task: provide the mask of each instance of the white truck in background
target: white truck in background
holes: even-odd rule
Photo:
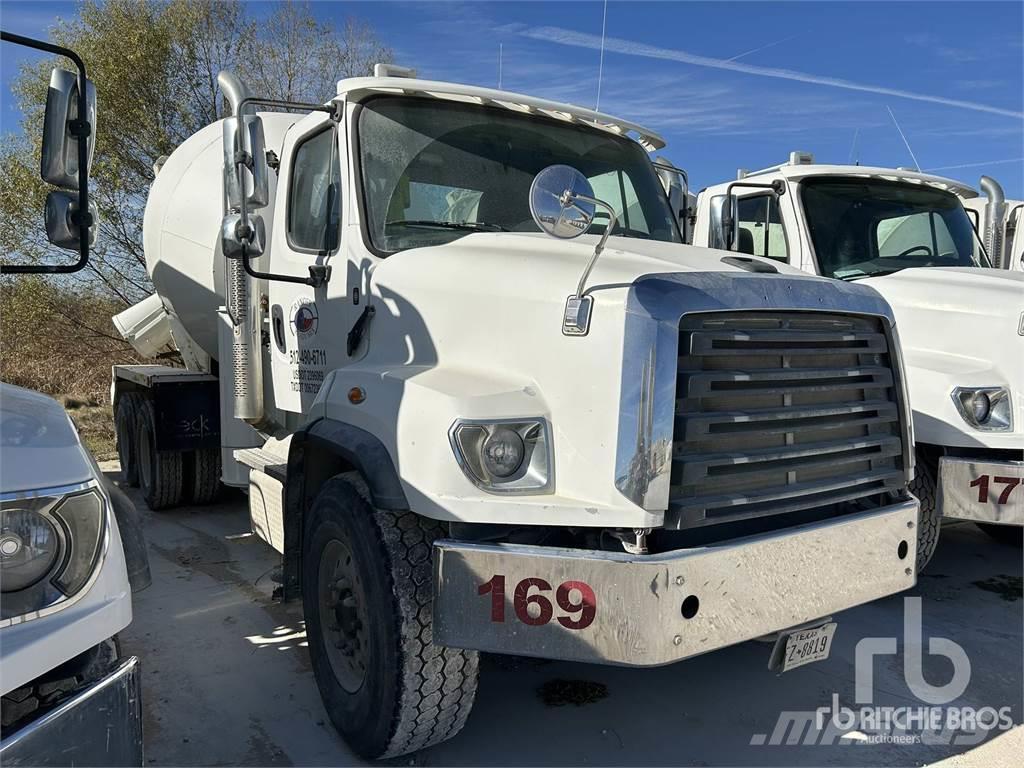
[[[977,193],[959,182],[910,170],[816,164],[808,153],[794,152],[787,163],[751,173],[741,170],[735,180],[710,186],[699,193],[693,243],[769,258],[819,275],[871,286],[889,302],[894,311],[905,358],[913,410],[918,474],[911,488],[922,503],[922,534],[918,562],[923,568],[938,540],[940,515],[974,521],[997,540],[1019,543],[1024,519],[1024,329],[1024,272],[993,269],[961,201]]]
[[[1024,201],[1006,199],[1002,188],[996,180],[982,175],[979,185],[983,195],[969,188],[960,192],[963,204],[976,230],[982,238],[993,267],[1024,272],[1024,233],[1017,235],[1024,220]]]
[[[222,481],[247,491],[252,529],[283,556],[283,598],[302,598],[312,667],[329,717],[356,753],[372,759],[412,752],[456,735],[470,713],[477,685],[478,651],[635,666],[659,665],[777,632],[772,664],[781,671],[827,655],[837,612],[914,585],[919,504],[907,490],[914,471],[909,409],[892,312],[873,289],[813,277],[759,260],[683,245],[676,216],[682,181],[668,200],[647,156],[665,142],[649,129],[586,109],[509,92],[417,79],[385,66],[374,77],[343,80],[327,105],[294,105],[253,98],[232,74],[219,76],[232,115],[197,132],[167,157],[153,183],[145,213],[144,246],[156,295],[114,320],[139,351],[178,348],[190,370],[117,366],[112,381],[120,452],[155,507],[196,497],[197,468],[217,445]],[[254,112],[258,104],[297,112]]]
[[[5,766],[144,765],[140,661],[134,656],[123,657],[116,636],[132,622],[132,592],[149,584],[148,560],[139,516],[128,498],[102,474],[63,407],[52,398],[0,382],[0,764]],[[81,60],[72,50],[2,31],[1,40],[68,57],[79,67],[78,75],[56,68],[51,75],[44,121],[41,166],[42,180],[57,187],[46,200],[46,230],[51,243],[80,253],[74,265],[12,264],[9,256],[0,267],[5,274],[61,274],[79,270],[87,264],[96,222],[78,211],[88,209],[88,171],[96,122],[95,93]]]

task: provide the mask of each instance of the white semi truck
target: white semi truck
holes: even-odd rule
[[[53,398],[0,382],[0,764],[7,766],[50,766],[79,765],[143,766],[141,668],[137,657],[122,655],[117,636],[132,620],[132,588],[141,589],[149,583],[148,561],[140,519],[130,500],[101,473],[65,410]],[[96,222],[78,213],[88,206],[88,171],[96,122],[94,92],[81,60],[72,50],[2,31],[1,40],[68,57],[79,67],[78,75],[55,68],[49,84],[42,143],[41,174],[44,181],[59,188],[50,192],[46,204],[46,229],[51,243],[78,252],[80,260],[70,265],[15,264],[7,253],[0,268],[6,274],[63,274],[85,267]]]
[[[996,539],[1019,543],[1024,519],[1024,339],[1024,272],[993,268],[960,201],[977,196],[972,189],[956,181],[909,170],[816,164],[808,153],[794,152],[786,163],[756,172],[739,171],[735,180],[708,187],[699,194],[693,242],[763,256],[816,274],[873,287],[890,303],[895,314],[905,357],[913,409],[918,471],[912,489],[922,502],[922,533],[918,564],[922,568],[935,549],[940,515],[974,521]]]
[[[655,132],[608,115],[514,93],[412,78],[386,67],[374,77],[343,80],[327,105],[289,105],[252,98],[235,76],[219,77],[232,115],[192,135],[163,162],[149,195],[143,232],[147,265],[158,294],[115,321],[140,350],[179,349],[189,369],[117,366],[112,381],[121,454],[153,506],[168,506],[202,494],[201,476],[219,454],[222,482],[247,490],[252,529],[283,556],[283,598],[302,598],[312,666],[328,715],[354,750],[366,757],[398,756],[450,738],[465,724],[477,687],[478,651],[635,666],[661,665],[779,631],[773,662],[782,670],[827,655],[837,612],[914,585],[919,503],[907,490],[914,472],[909,412],[893,315],[871,288],[812,277],[766,261],[682,245],[678,220],[682,183],[668,200],[646,154],[665,143]],[[299,111],[254,113],[256,105]]]

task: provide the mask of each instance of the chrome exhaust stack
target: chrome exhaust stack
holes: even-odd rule
[[[260,354],[259,325],[256,321],[257,310],[241,258],[225,258],[226,277],[225,282],[227,311],[232,324],[232,347],[231,352],[233,387],[233,417],[255,425],[264,419],[262,360]],[[218,84],[230,109],[230,116],[237,118],[243,113],[239,108],[244,100],[251,97],[250,90],[232,73],[222,70],[218,75]],[[224,212],[226,217],[240,212],[229,205],[227,189],[236,170],[225,166]],[[241,108],[248,113],[254,112],[251,104]]]
[[[1006,211],[1005,196],[1000,184],[990,177],[982,175],[979,184],[987,199],[984,216],[982,237],[984,246],[995,267],[1004,268],[1003,260],[1004,228]]]

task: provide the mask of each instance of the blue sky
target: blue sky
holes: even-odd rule
[[[819,161],[894,166],[915,165],[889,113],[891,108],[920,166],[976,185],[983,172],[999,179],[1010,198],[1024,199],[1024,4],[1019,2],[781,3],[613,2],[608,4],[600,109],[657,129],[670,142],[665,155],[688,171],[695,189],[733,177],[737,167],[758,168],[780,162],[794,149],[812,151]],[[396,62],[416,68],[422,77],[497,86],[499,44],[502,48],[502,87],[592,107],[597,103],[603,1],[586,2],[401,3],[315,2],[314,14],[340,22],[349,14],[367,20],[396,52]],[[2,28],[25,34],[44,34],[58,16],[73,16],[73,4],[62,2],[5,2],[0,3]],[[0,56],[3,83],[0,129],[16,128],[8,87],[13,68],[26,53],[6,45]],[[270,3],[250,3],[254,14],[268,14]]]

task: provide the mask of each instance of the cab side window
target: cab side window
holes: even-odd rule
[[[756,195],[739,198],[737,219],[738,226],[736,250],[753,255],[788,261],[788,249],[783,225],[781,220],[779,202],[771,195]]]
[[[325,253],[331,252],[337,247],[340,230],[340,163],[335,129],[330,128],[307,138],[297,146],[292,165],[288,199],[287,230],[289,244],[297,250]]]

